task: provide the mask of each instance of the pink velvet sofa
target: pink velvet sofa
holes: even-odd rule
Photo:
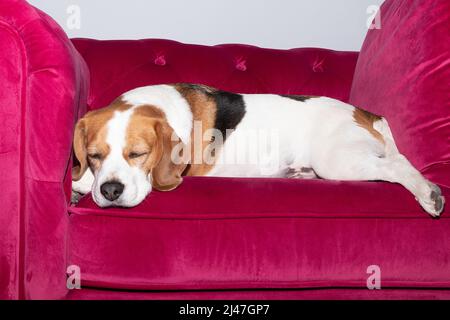
[[[167,40],[103,41],[88,39],[69,39],[52,19],[22,0],[1,0],[0,5],[0,171],[0,299],[211,299],[313,299],[450,298],[450,218],[448,207],[440,219],[431,219],[408,192],[398,185],[380,182],[305,181],[278,179],[187,178],[177,190],[166,193],[153,192],[141,205],[131,209],[99,209],[88,194],[75,206],[70,206],[72,133],[76,120],[88,110],[105,106],[124,91],[142,85],[179,82],[201,83],[227,90],[245,93],[308,94],[334,97],[387,117],[399,148],[423,174],[440,185],[445,196],[450,199],[450,5],[449,0],[417,1],[386,0],[381,11],[381,29],[370,29],[360,52],[343,52],[314,48],[275,50],[236,44],[212,46],[189,45]],[[68,265],[80,266],[82,290],[68,290],[66,285]],[[380,266],[382,290],[367,290],[368,266]]]

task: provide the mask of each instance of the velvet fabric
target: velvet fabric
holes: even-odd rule
[[[132,291],[102,290],[96,289],[84,288],[81,290],[73,290],[68,294],[67,299],[74,300],[356,300],[441,300],[450,300],[450,290],[436,289],[409,289],[411,290],[382,288],[381,290],[373,290],[350,288],[339,288],[286,290],[238,290],[216,291],[148,291],[144,292]]]
[[[350,103],[386,117],[389,123],[399,149],[412,163],[417,168],[433,181],[449,187],[450,183],[450,1],[446,0],[427,1],[416,0],[412,1],[386,1],[381,8],[381,29],[373,29],[369,31],[362,47],[355,72],[355,76],[352,87]]]
[[[450,238],[447,233],[450,223],[448,216],[444,215],[439,221],[433,220],[422,210],[411,194],[399,185],[386,183],[316,181],[312,180],[217,178],[188,177],[178,189],[167,193],[155,191],[140,205],[132,209],[117,208],[99,209],[88,195],[77,206],[70,208],[70,232],[69,263],[80,266],[82,273],[82,286],[142,290],[181,290],[246,289],[355,287],[366,288],[367,266],[378,265],[382,271],[383,287],[423,287],[450,288]],[[450,196],[450,190],[444,188],[444,195]]]
[[[0,171],[0,251],[0,299],[37,298],[60,298],[66,294],[65,279],[66,263],[65,259],[67,224],[68,183],[71,179],[68,174],[73,126],[77,117],[85,111],[89,74],[84,62],[59,26],[45,14],[20,0],[1,0],[0,5],[0,78],[3,86],[0,92]]]
[[[73,42],[88,64],[91,75],[91,89],[88,100],[89,108],[94,109],[106,106],[123,93],[136,87],[154,84],[184,82],[206,84],[220,89],[243,93],[266,93],[324,95],[347,101],[349,94],[358,53],[354,52],[343,52],[314,48],[303,48],[284,50],[265,49],[247,45],[234,44],[213,46],[190,45],[168,40],[156,39],[117,41],[103,41],[88,39],[74,39]]]
[[[75,121],[88,110],[105,106],[123,92],[137,86],[160,83],[187,82],[201,83],[235,92],[326,95],[353,103],[388,118],[399,147],[423,173],[441,185],[445,196],[450,197],[448,166],[449,145],[448,46],[443,39],[448,38],[449,12],[448,1],[411,1],[387,0],[382,8],[382,29],[370,31],[360,54],[312,48],[276,50],[236,44],[212,46],[189,45],[167,40],[100,41],[89,39],[74,39],[73,44],[50,18],[22,0],[1,0],[0,5],[0,75],[3,87],[0,93],[0,187],[0,299],[66,298],[70,299],[165,298],[302,298],[450,298],[450,246],[448,208],[439,221],[431,219],[408,192],[398,185],[379,182],[343,182],[264,179],[186,178],[179,189],[166,193],[154,192],[138,207],[99,209],[88,194],[77,206],[69,206],[72,134]],[[70,263],[81,267],[82,286],[94,288],[68,292],[66,285],[66,268]],[[380,265],[383,291],[370,291],[365,288],[369,265]]]

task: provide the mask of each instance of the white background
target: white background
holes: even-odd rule
[[[49,14],[63,27],[70,37],[84,37],[102,39],[121,39],[162,38],[197,44],[241,43],[273,48],[321,47],[339,50],[359,50],[367,30],[367,21],[370,16],[366,9],[372,5],[380,5],[384,0],[29,0],[29,2]],[[67,25],[69,14],[67,10],[70,5],[78,5],[80,9],[81,29],[70,29]]]

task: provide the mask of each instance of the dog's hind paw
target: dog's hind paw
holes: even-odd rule
[[[288,168],[285,175],[286,178],[297,179],[313,179],[318,178],[316,174],[312,168],[306,167],[303,167],[299,168]]]
[[[441,192],[440,188],[436,185],[429,182],[429,186],[431,190],[428,196],[424,199],[418,199],[419,202],[425,211],[431,215],[432,217],[436,218],[440,216],[444,209],[445,201],[445,199]]]

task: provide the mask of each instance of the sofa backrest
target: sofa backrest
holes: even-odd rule
[[[190,45],[168,40],[149,39],[145,40],[103,41],[87,39],[73,39],[73,43],[89,65],[91,76],[91,90],[88,103],[90,108],[99,108],[108,104],[121,94],[135,87],[154,84],[184,82],[205,84],[225,90],[243,93],[267,93],[325,95],[348,101],[355,64],[357,59],[357,52],[339,52],[323,49],[306,48],[287,50],[264,49],[253,46],[235,44],[214,46]]]
[[[372,29],[368,33],[359,56],[351,92],[350,103],[386,117],[389,123],[399,149],[413,164],[432,180],[443,185],[450,186],[450,0],[425,1],[421,0],[388,0],[381,6],[381,29]]]

